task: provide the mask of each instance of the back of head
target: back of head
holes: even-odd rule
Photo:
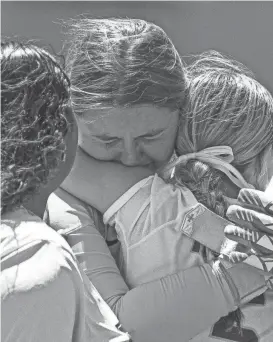
[[[180,57],[172,42],[161,28],[154,24],[138,19],[83,19],[70,20],[67,24],[69,38],[66,62],[66,69],[71,80],[73,108],[78,115],[93,108],[121,107],[145,104],[149,104],[161,107],[178,108],[183,100],[185,85],[185,78],[183,65]]]
[[[273,100],[271,95],[259,82],[255,80],[253,74],[241,64],[225,57],[219,53],[213,51],[202,54],[188,67],[189,89],[187,104],[183,109],[177,141],[177,153],[181,155],[202,150],[209,147],[224,145],[231,147],[235,156],[232,165],[244,175],[250,165],[255,161],[255,168],[252,179],[248,179],[254,186],[258,186],[262,181],[264,154],[273,143]]]
[[[189,80],[189,85],[186,104],[182,112],[177,139],[176,150],[178,155],[183,155],[193,152],[197,152],[210,147],[225,145],[232,148],[234,156],[233,166],[240,171],[248,182],[259,188],[263,184],[267,166],[266,161],[268,150],[272,150],[273,138],[273,99],[269,92],[258,82],[254,78],[253,74],[246,68],[242,64],[225,57],[217,52],[211,51],[201,54],[187,69]],[[197,200],[221,216],[225,216],[227,205],[224,196],[226,192],[223,173],[217,170],[210,165],[195,159],[191,159],[184,165],[178,165],[175,170],[174,181],[179,184],[187,186],[194,194]],[[239,308],[224,318],[228,330],[233,326],[240,330],[242,316]],[[246,174],[250,167],[253,168],[246,179]]]
[[[69,100],[69,80],[58,64],[48,52],[34,45],[8,41],[1,44],[1,195],[2,199],[1,212],[12,210],[18,206],[23,205],[28,198],[40,189],[41,185],[46,184],[50,176],[57,167],[65,152],[64,138],[68,129],[68,123],[65,113]]]

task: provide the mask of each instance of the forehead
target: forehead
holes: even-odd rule
[[[138,107],[124,108],[115,108],[104,110],[91,110],[84,113],[83,118],[85,124],[90,132],[96,134],[104,133],[105,134],[116,137],[123,136],[125,132],[133,135],[134,136],[138,136],[146,134],[155,130],[165,129],[173,123],[177,124],[177,116],[174,112],[167,108],[160,108],[152,106],[136,106]]]

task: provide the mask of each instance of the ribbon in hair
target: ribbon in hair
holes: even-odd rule
[[[234,159],[232,148],[228,146],[217,146],[213,147],[210,147],[197,152],[188,153],[179,157],[173,162],[166,166],[168,170],[173,169],[180,164],[184,165],[190,160],[195,159],[201,161],[210,165],[216,169],[224,173],[237,187],[242,188],[253,188],[253,186],[246,182],[246,181],[241,174],[231,163]]]

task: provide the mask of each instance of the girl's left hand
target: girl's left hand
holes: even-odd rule
[[[225,234],[227,238],[236,242],[237,242],[237,247],[244,246],[246,258],[244,262],[249,264],[267,273],[273,274],[273,202],[271,198],[272,196],[260,191],[249,189],[242,189],[239,194],[238,199],[238,205],[232,205],[228,208],[227,213],[228,219],[237,225],[228,225],[225,229]],[[232,253],[236,254],[238,250],[237,248],[233,251],[231,251],[231,260],[232,258]]]

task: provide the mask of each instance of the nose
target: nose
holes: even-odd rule
[[[124,139],[124,144],[122,153],[120,161],[123,164],[127,166],[134,166],[139,165],[140,160],[139,155],[139,149],[134,139],[126,138],[128,139]]]

